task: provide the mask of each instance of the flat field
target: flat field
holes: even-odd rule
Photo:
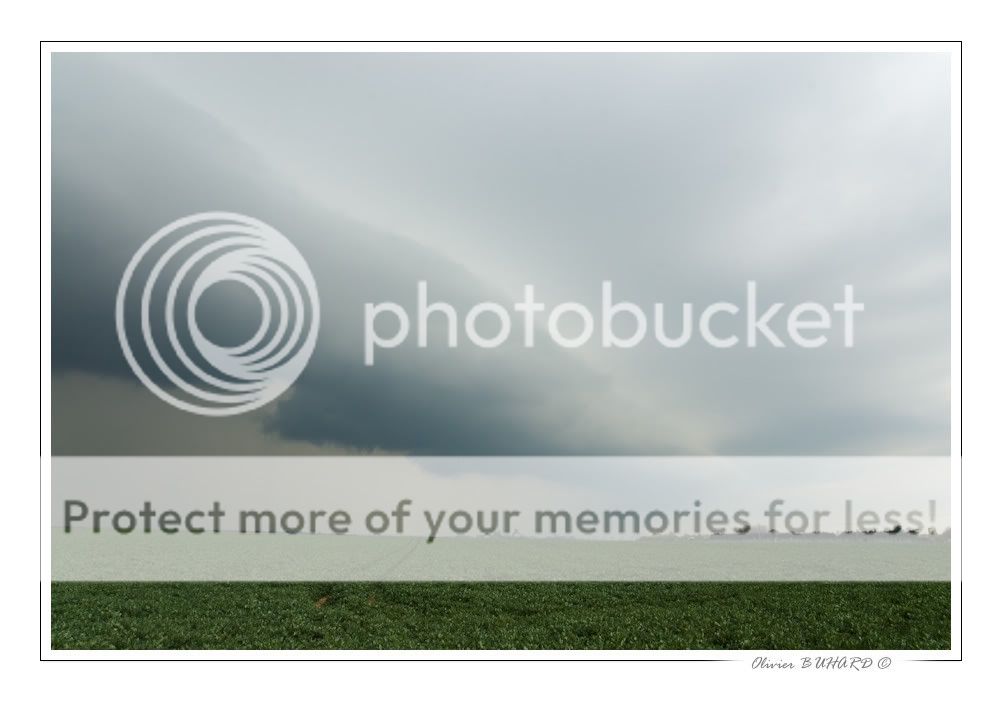
[[[950,648],[950,583],[940,582],[489,582],[213,583],[55,582],[52,586],[52,647],[58,649],[944,649]]]

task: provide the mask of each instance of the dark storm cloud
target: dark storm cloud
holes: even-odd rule
[[[114,330],[114,298],[121,272],[146,237],[168,222],[193,212],[229,210],[260,218],[288,236],[308,260],[320,289],[323,312],[318,348],[290,398],[260,414],[263,427],[277,440],[434,454],[667,453],[947,453],[949,436],[949,133],[947,57],[923,55],[443,55],[54,55],[53,60],[53,366],[58,378],[74,371],[130,379]],[[854,350],[722,352],[695,346],[667,353],[653,345],[626,352],[498,351],[400,348],[382,355],[373,369],[361,366],[363,302],[398,301],[412,310],[417,280],[461,310],[481,300],[509,301],[530,281],[551,301],[576,299],[596,306],[601,279],[613,280],[620,297],[642,304],[738,299],[746,279],[758,279],[763,295],[776,301],[834,300],[844,283],[853,283],[867,306]],[[92,412],[101,415],[103,403],[126,401],[120,391],[93,392]],[[206,324],[243,326],[231,311]],[[187,429],[177,429],[182,453]]]
[[[414,243],[355,224],[334,212],[335,201],[320,207],[291,188],[215,120],[97,57],[56,57],[54,69],[53,184],[53,368],[57,375],[75,370],[131,378],[117,342],[113,312],[119,279],[131,255],[158,226],[186,213],[208,210],[246,211],[290,234],[315,272],[323,301],[322,337],[309,369],[299,380],[293,397],[267,414],[266,427],[280,435],[313,443],[334,442],[367,449],[437,453],[474,452],[526,452],[544,454],[574,449],[542,413],[553,413],[561,423],[578,413],[565,363],[545,362],[526,372],[517,370],[509,354],[494,354],[487,362],[451,352],[445,363],[399,354],[370,369],[359,366],[363,301],[413,297],[417,279],[435,280],[435,289],[457,305],[491,295],[459,266]],[[207,327],[226,324],[233,310],[206,323]],[[102,413],[101,397],[97,389],[89,411]],[[582,440],[573,444],[599,450],[602,442]],[[569,389],[561,398],[549,392]],[[124,401],[119,392],[108,401]],[[186,435],[174,436],[182,447]]]

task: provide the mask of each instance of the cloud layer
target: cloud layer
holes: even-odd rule
[[[949,66],[947,56],[876,54],[254,54],[62,54],[52,57],[53,289],[53,436],[55,453],[129,453],[142,449],[119,430],[122,413],[131,416],[139,434],[161,431],[177,454],[384,450],[424,454],[946,454],[949,448],[950,166]],[[149,235],[178,216],[223,209],[263,219],[291,239],[311,265],[322,299],[322,334],[310,365],[285,400],[244,418],[197,420],[152,408],[123,384],[134,384],[114,334],[114,295],[125,263]],[[572,299],[598,306],[601,280],[614,280],[616,294],[648,308],[740,298],[748,279],[757,280],[764,301],[833,303],[850,282],[865,305],[854,348],[716,350],[697,345],[669,352],[651,343],[630,351],[539,349],[417,348],[411,343],[363,367],[363,303],[387,300],[413,305],[417,280],[428,280],[432,294],[462,309],[483,300],[512,301],[529,282],[551,303]],[[224,334],[255,312],[233,303],[208,320]]]

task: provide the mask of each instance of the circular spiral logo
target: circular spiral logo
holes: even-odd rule
[[[305,259],[281,233],[261,221],[236,213],[206,212],[178,219],[159,230],[137,251],[124,271],[116,299],[116,327],[123,353],[136,376],[159,398],[182,410],[206,416],[229,416],[257,409],[285,392],[303,371],[315,347],[319,325],[319,303],[316,285]],[[234,282],[247,288],[260,304],[260,325],[247,341],[234,346],[220,345],[208,339],[199,326],[196,311],[200,299],[213,284]],[[162,382],[153,381],[150,373],[155,372]]]

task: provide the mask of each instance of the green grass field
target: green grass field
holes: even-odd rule
[[[950,647],[950,584],[945,582],[880,583],[876,582],[503,583],[61,583],[52,584],[52,648],[57,649],[946,649]]]

